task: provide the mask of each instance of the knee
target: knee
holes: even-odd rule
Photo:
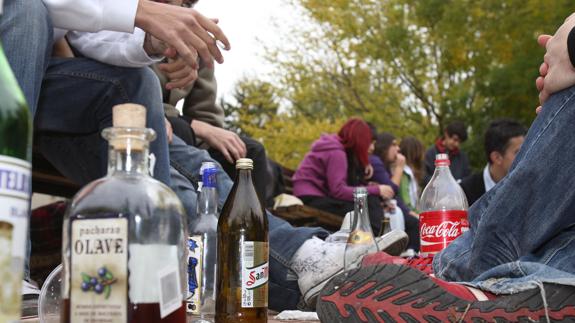
[[[123,68],[120,76],[122,85],[121,88],[125,89],[127,96],[131,102],[140,104],[146,107],[149,117],[161,118],[163,123],[163,109],[161,87],[160,83],[156,75],[150,68],[145,67],[143,68]]]
[[[43,2],[38,0],[22,0],[18,1],[7,1],[5,4],[5,10],[4,17],[7,21],[7,25],[15,36],[22,37],[21,40],[25,39],[29,42],[36,44],[49,43],[51,44],[53,36],[53,28],[48,11]],[[33,40],[29,38],[33,36]]]

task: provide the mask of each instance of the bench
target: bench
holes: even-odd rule
[[[319,226],[331,231],[336,231],[340,229],[343,219],[343,217],[305,205],[292,205],[290,206],[278,207],[271,211],[273,214],[287,221],[294,226]],[[282,166],[281,171],[282,179],[284,183],[284,193],[293,195],[293,185],[292,178],[294,171]]]

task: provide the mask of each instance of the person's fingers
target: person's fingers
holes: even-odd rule
[[[210,36],[210,38],[216,46],[216,41],[220,41],[224,46],[224,50],[230,50],[231,48],[230,42],[222,30],[217,24],[218,21],[217,18],[215,23],[213,19],[207,18],[199,13],[196,18],[200,24],[200,26],[204,28]]]
[[[539,114],[542,110],[542,106],[538,106],[536,109],[536,114]]]
[[[543,62],[540,67],[539,70],[541,76],[546,76],[548,72],[549,66],[547,63]]]
[[[541,105],[543,105],[546,101],[548,99],[549,95],[547,91],[544,90],[539,93],[539,100]]]
[[[207,63],[207,60],[213,58],[217,62],[221,64],[224,60],[223,61],[223,56],[217,45],[217,40],[212,37],[202,26],[196,25],[192,27],[196,35],[200,38],[203,43],[201,48],[197,49],[200,55]]]
[[[547,43],[552,37],[551,35],[543,34],[539,36],[538,37],[537,42],[541,47],[545,48]]]
[[[244,158],[245,157],[247,153],[247,149],[245,144],[241,139],[239,136],[235,135],[234,138],[235,143],[237,148],[236,148],[241,156],[240,158]]]
[[[172,47],[169,47],[164,50],[163,55],[168,58],[173,58],[177,57],[178,54],[176,49]]]
[[[166,74],[168,74],[176,72],[182,70],[186,65],[186,63],[181,60],[175,60],[177,61],[172,61],[168,63],[163,63],[159,64],[159,69]]]
[[[219,19],[217,18],[209,18],[210,20],[216,24],[220,23],[219,22]]]
[[[174,41],[174,45],[180,57],[191,67],[196,69],[199,68],[197,57],[199,53],[193,48],[196,46],[190,46],[184,42],[179,38]],[[194,38],[198,39],[197,37],[193,36]]]
[[[540,92],[543,91],[544,87],[544,77],[540,76],[538,78],[537,76],[536,82],[535,80],[537,90]]]
[[[181,68],[172,72],[166,73],[165,74],[168,78],[171,81],[185,78],[190,75],[195,70],[190,68],[186,67]]]
[[[167,90],[171,90],[175,88],[183,88],[193,83],[198,77],[197,72],[196,70],[192,70],[190,74],[183,78],[179,79],[174,79],[169,82],[165,85]]]

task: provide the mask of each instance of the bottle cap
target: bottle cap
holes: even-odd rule
[[[143,105],[128,103],[124,104],[117,105],[113,107],[113,127],[136,128],[146,128],[146,109]]]
[[[450,164],[450,162],[448,154],[442,153],[438,154],[437,153],[435,160],[435,166],[449,166]]]
[[[252,170],[253,168],[253,163],[252,159],[246,158],[241,158],[236,161],[236,169],[247,169]]]

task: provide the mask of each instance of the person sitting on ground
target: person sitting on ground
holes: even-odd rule
[[[404,230],[409,235],[409,242],[408,249],[419,250],[419,227],[418,216],[414,211],[407,207],[402,199],[398,194],[399,190],[399,186],[405,165],[405,158],[400,152],[399,146],[395,137],[391,133],[383,132],[376,135],[375,147],[374,154],[370,155],[370,161],[373,167],[373,175],[370,180],[380,184],[388,185],[393,189],[394,193],[393,199],[397,200],[397,205],[401,212],[400,216],[403,223]],[[391,216],[390,219],[393,229],[393,219]]]
[[[383,218],[383,210],[381,206],[381,198],[391,198],[396,194],[389,185],[367,185],[366,172],[371,168],[369,163],[368,150],[373,141],[370,129],[366,122],[358,118],[350,118],[341,128],[337,134],[322,134],[320,138],[312,144],[311,151],[306,154],[293,176],[293,193],[307,205],[345,217],[346,214],[354,209],[353,196],[353,188],[359,186],[367,186],[368,194],[368,209],[371,225],[374,233],[380,232]]]
[[[488,162],[482,172],[478,172],[462,180],[460,184],[466,195],[469,206],[473,205],[480,197],[492,188],[507,175],[512,164],[523,143],[526,130],[521,124],[515,121],[507,119],[502,119],[492,122],[489,126],[485,134],[484,141],[484,146],[486,157]]]
[[[424,165],[424,157],[425,149],[423,143],[413,136],[409,136],[402,139],[400,143],[400,151],[405,157],[406,164],[405,164],[400,186],[399,194],[406,205],[417,213],[417,204],[422,190],[419,184],[423,181]]]
[[[425,187],[433,175],[435,168],[435,158],[437,154],[442,153],[448,154],[451,163],[450,166],[451,173],[458,182],[471,174],[471,170],[467,156],[464,152],[460,150],[460,144],[466,141],[468,136],[464,122],[456,121],[449,124],[445,129],[442,137],[438,138],[433,146],[432,146],[426,151],[425,158],[425,175],[423,183],[423,187]]]
[[[575,190],[570,189],[575,183],[575,164],[572,159],[575,152],[575,143],[572,139],[572,126],[575,121],[575,14],[572,14],[553,36],[543,35],[537,41],[547,50],[536,81],[541,106],[537,108],[538,114],[527,134],[524,142],[507,175],[472,206],[468,213],[470,228],[434,257],[430,276],[415,268],[420,268],[415,260],[408,261],[379,254],[370,259],[371,266],[337,276],[321,291],[318,307],[319,318],[326,322],[338,322],[358,320],[368,317],[378,317],[386,321],[481,322],[571,322],[575,316],[575,219]]]

